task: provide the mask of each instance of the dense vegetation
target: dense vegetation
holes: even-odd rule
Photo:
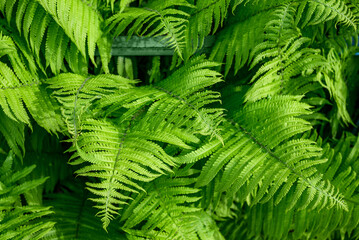
[[[359,5],[357,0],[112,0],[0,0],[0,239],[203,239],[359,239],[359,150],[358,125],[359,61],[357,57]],[[119,36],[161,37],[175,51],[173,56],[124,57],[111,55],[112,41]],[[214,35],[215,41],[209,52],[200,51],[208,35]]]

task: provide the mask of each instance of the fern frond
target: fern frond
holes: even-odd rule
[[[30,118],[26,110],[28,110],[37,122],[47,130],[50,132],[56,132],[60,131],[62,127],[62,123],[56,114],[56,107],[53,101],[49,97],[45,89],[41,85],[40,81],[26,69],[19,54],[17,53],[17,49],[11,39],[0,35],[0,39],[6,41],[7,47],[1,54],[7,53],[7,57],[10,63],[11,68],[5,63],[0,61],[0,105],[4,112],[10,119],[24,123],[31,127]]]
[[[351,123],[351,120],[345,106],[347,92],[346,87],[341,76],[341,69],[340,62],[333,49],[329,51],[327,60],[320,53],[320,51],[306,47],[310,41],[310,38],[297,37],[295,33],[296,25],[293,18],[294,6],[287,5],[277,10],[275,18],[267,24],[266,29],[267,33],[265,42],[256,46],[252,52],[255,56],[251,65],[252,67],[264,60],[266,60],[265,64],[261,66],[252,79],[254,83],[251,90],[246,95],[246,101],[254,101],[261,98],[277,94],[286,94],[294,92],[305,94],[308,90],[312,89],[311,85],[319,83],[326,88],[333,97],[338,107],[338,113],[345,124]],[[315,72],[317,76],[309,76]],[[331,81],[332,77],[337,81]]]
[[[4,36],[3,37],[1,33],[0,38],[0,57],[4,56],[5,55],[11,54],[16,50],[14,46],[13,42],[10,37]]]
[[[49,25],[53,25],[54,21],[51,18],[39,4],[35,1],[26,1],[22,0],[20,1],[4,1],[4,8],[0,10],[7,18],[8,22],[7,27],[11,28],[12,36],[14,36],[14,32],[18,31],[21,36],[20,38],[25,40],[27,46],[31,49],[33,54],[40,66],[41,66],[40,55],[39,55],[44,36],[47,29]],[[64,47],[61,48],[61,42],[63,39],[61,38],[59,42],[60,44],[56,46],[50,46],[46,40],[46,48],[47,54],[45,54],[46,60],[47,61],[46,65],[47,67],[50,63],[51,69],[54,73],[58,73],[63,65],[60,63],[57,69],[51,61],[55,61],[55,58],[48,59],[50,58],[48,57],[53,55],[53,52],[57,52],[59,49],[63,49]],[[53,38],[53,31],[47,30],[48,39],[52,36]],[[16,19],[15,20],[15,24],[12,20],[13,12],[15,12]],[[68,43],[68,39],[66,35],[63,36],[67,39],[66,45]],[[39,17],[34,18],[35,15]],[[24,51],[23,49],[20,50]]]
[[[36,84],[38,82],[22,82],[8,66],[0,61],[0,71],[1,85],[0,92],[2,96],[0,100],[0,105],[6,114],[12,119],[16,121],[18,120],[29,125],[30,125],[30,120],[25,108],[23,104],[23,93],[26,88]],[[22,85],[25,87],[21,89]]]
[[[45,72],[45,70],[37,58],[33,55],[32,51],[28,45],[26,40],[23,38],[19,32],[17,32],[16,26],[10,26],[6,20],[7,19],[1,18],[0,19],[0,26],[2,34],[2,38],[7,37],[9,37],[12,41],[11,45],[15,45],[17,49],[17,54],[14,54],[20,56],[21,56],[21,60],[23,63],[25,68],[33,75],[37,75],[39,71],[44,72]],[[14,55],[9,53],[8,56]]]
[[[123,12],[116,14],[107,20],[108,31],[113,31],[116,36],[121,34],[123,32],[131,25],[127,33],[128,37],[136,33],[147,36],[165,36],[166,43],[170,46],[174,48],[176,53],[182,58],[184,46],[186,45],[185,40],[185,31],[189,15],[189,14],[181,10],[175,8],[178,7],[193,7],[192,5],[183,0],[176,1],[173,0],[169,1],[152,1],[143,8],[128,8]]]
[[[215,223],[209,217],[209,216],[194,205],[200,198],[195,194],[200,191],[192,186],[196,180],[192,175],[196,173],[191,170],[189,171],[179,170],[176,174],[175,178],[164,176],[148,184],[145,188],[146,191],[139,194],[123,213],[121,221],[124,221],[123,229],[132,236],[137,236],[145,238],[168,239],[223,239],[217,228]]]
[[[37,84],[36,79],[35,82],[30,74],[29,74],[21,63],[21,57],[17,54],[15,45],[8,37],[0,35],[0,37],[3,41],[3,45],[6,45],[5,51],[1,51],[2,56],[7,52],[8,57],[13,68],[12,70],[8,65],[3,62],[0,62],[0,90],[1,92],[0,105],[4,111],[11,119],[15,120],[19,120],[27,124],[31,124],[29,118],[23,105],[22,99],[23,97],[21,93],[21,86],[28,87]]]
[[[290,3],[282,6],[278,6],[271,17],[272,19],[266,25],[265,30],[266,34],[265,35],[266,39],[271,43],[276,43],[278,48],[283,47],[288,41],[294,37],[299,37],[301,33],[297,27],[295,21],[296,10],[295,5]],[[255,56],[259,53],[254,53]]]
[[[82,58],[85,63],[88,56],[94,64],[95,46],[100,44],[99,40],[102,34],[101,26],[102,17],[91,7],[81,0],[55,1],[40,0],[38,1],[16,0],[17,1],[5,1],[0,9],[7,18],[9,25],[12,25],[12,17],[14,11],[16,18],[14,24],[31,49],[38,62],[41,62],[40,51],[43,51],[42,46],[45,41],[45,49],[44,54],[46,62],[46,66],[50,65],[51,69],[54,73],[58,74],[63,66],[63,61],[66,55],[66,52],[70,52],[70,56],[66,57],[68,61],[74,58],[78,59]],[[68,48],[69,43],[74,44],[75,48]],[[74,18],[71,16],[78,16]]]
[[[262,98],[279,94],[305,94],[309,91],[314,90],[318,87],[316,76],[311,76],[325,66],[326,62],[319,50],[309,48],[310,39],[305,37],[301,37],[301,33],[297,27],[294,17],[296,9],[291,3],[277,8],[272,20],[267,24],[265,29],[266,33],[264,42],[257,45],[252,51],[253,60],[251,64],[251,69],[265,61],[259,68],[250,81],[254,83],[250,89],[246,94],[245,101],[255,101]]]
[[[327,64],[322,67],[322,71],[318,74],[317,79],[320,84],[329,91],[331,96],[334,100],[338,109],[338,114],[342,120],[346,124],[353,124],[350,116],[347,110],[347,105],[348,91],[347,86],[343,77],[343,71],[341,62],[340,58],[336,52],[332,49],[328,52],[327,60]]]
[[[39,239],[52,229],[55,223],[50,221],[43,220],[42,218],[53,213],[50,209],[50,207],[34,206],[28,206],[21,203],[20,195],[42,184],[47,180],[43,178],[30,181],[25,181],[25,177],[28,176],[35,167],[34,165],[17,171],[13,171],[13,155],[11,152],[6,159],[1,161],[2,164],[0,168],[0,184],[1,188],[0,197],[0,239]]]
[[[296,38],[288,39],[286,45],[282,46],[274,44],[269,40],[267,44],[263,44],[260,48],[263,52],[257,54],[252,63],[252,67],[260,62],[265,58],[270,58],[260,67],[251,80],[254,83],[252,87],[246,94],[245,101],[255,101],[262,98],[279,94],[290,94],[295,92],[305,94],[316,81],[316,77],[310,75],[321,68],[326,62],[319,50],[306,47],[305,46],[311,40],[307,38],[302,37]],[[257,48],[253,51],[259,52]],[[264,49],[264,47],[268,47],[268,49]]]
[[[308,105],[299,102],[300,97],[290,96],[276,96],[269,99],[265,99],[252,103],[248,103],[234,116],[238,126],[225,128],[228,133],[224,139],[225,147],[221,148],[213,143],[207,143],[202,148],[213,152],[204,166],[196,184],[201,187],[210,183],[220,171],[219,180],[215,188],[215,192],[228,192],[229,196],[238,192],[243,200],[250,196],[254,196],[251,204],[272,200],[278,205],[285,196],[291,196],[286,207],[287,211],[295,207],[305,206],[322,208],[335,206],[346,209],[347,205],[341,193],[330,183],[324,180],[321,174],[316,170],[316,166],[324,162],[320,157],[322,153],[320,148],[311,140],[294,137],[298,134],[305,132],[311,128],[308,122],[298,118],[298,116],[310,113]],[[196,154],[206,155],[197,150]],[[192,156],[198,159],[202,156]]]
[[[315,25],[327,21],[335,19],[336,23],[340,23],[352,27],[356,30],[357,26],[357,20],[349,8],[344,1],[334,0],[325,1],[323,0],[308,0],[300,3],[298,10],[298,17],[297,22],[302,21],[302,27],[309,25]]]
[[[76,173],[82,176],[94,177],[102,181],[98,183],[87,183],[89,191],[100,197],[92,199],[100,210],[97,215],[101,218],[105,230],[123,204],[130,199],[125,192],[138,192],[144,189],[136,182],[148,182],[167,172],[171,172],[171,168],[174,164],[173,160],[159,145],[152,141],[151,133],[148,131],[146,126],[138,129],[132,126],[132,119],[125,126],[120,128],[108,121],[88,119],[83,121],[82,126],[82,132],[77,141],[76,148],[77,152],[74,157],[80,156],[81,158],[74,161],[74,165],[85,162],[92,164],[79,169]],[[159,139],[157,141],[166,142],[166,139]],[[154,132],[152,136],[161,136]],[[149,132],[148,137],[142,132]]]
[[[313,239],[328,239],[332,238],[334,232],[353,237],[353,231],[359,224],[358,216],[359,210],[357,202],[359,198],[357,192],[359,184],[357,177],[357,173],[352,167],[347,164],[346,160],[350,151],[350,144],[347,137],[343,137],[333,149],[327,143],[323,150],[323,157],[328,157],[328,161],[318,166],[318,170],[323,174],[323,178],[329,180],[339,190],[346,200],[348,205],[348,211],[336,208],[324,208],[318,211],[313,211],[313,209],[304,207],[296,211],[290,211],[283,215],[283,210],[286,206],[289,196],[285,196],[286,199],[277,205],[271,201],[264,204],[258,204],[248,210],[247,214],[249,224],[245,227],[249,230],[248,236],[255,236],[260,233],[269,239],[275,239],[279,237],[282,239],[300,239],[304,238]],[[320,138],[316,141],[320,142]],[[292,230],[295,225],[294,232]]]
[[[105,229],[120,207],[128,200],[128,196],[122,192],[137,192],[143,190],[136,181],[149,182],[161,175],[170,172],[172,167],[175,166],[174,159],[163,150],[162,145],[166,144],[183,149],[190,149],[186,142],[198,142],[197,134],[215,136],[220,138],[218,125],[222,122],[222,109],[206,108],[204,106],[218,101],[218,93],[203,89],[221,81],[218,73],[207,68],[216,67],[217,63],[202,61],[204,57],[198,57],[153,87],[134,88],[131,84],[133,81],[116,76],[106,75],[86,78],[78,75],[70,74],[62,74],[55,78],[49,80],[50,88],[55,90],[54,95],[62,105],[63,116],[68,124],[69,130],[73,137],[74,146],[72,150],[76,150],[73,163],[77,164],[86,162],[91,164],[77,171],[78,174],[102,179],[100,183],[89,183],[89,189],[101,198],[94,199],[98,204]],[[91,118],[100,114],[99,109],[103,111],[108,119],[115,117],[113,122],[104,119],[96,120]]]
[[[314,0],[310,0],[299,3],[288,1],[283,2],[284,6],[275,1],[262,3],[260,12],[257,6],[252,4],[244,5],[242,10],[237,14],[243,14],[238,19],[234,18],[233,23],[221,31],[211,54],[211,59],[221,62],[225,59],[226,64],[225,69],[225,76],[234,64],[234,74],[247,63],[251,61],[252,57],[259,51],[252,52],[253,48],[268,44],[264,40],[266,35],[273,40],[278,41],[277,44],[286,44],[284,40],[292,37],[299,36],[297,26],[303,28],[308,25],[312,25],[322,23],[330,20],[334,20],[345,25],[349,25],[356,29],[356,18],[349,8],[343,1],[333,0],[329,1]],[[262,30],[267,26],[266,32]],[[254,5],[256,8],[253,12]]]
[[[80,0],[56,1],[38,0],[38,2],[51,16],[62,28],[70,39],[73,41],[83,56],[87,56],[86,51],[86,46],[87,46],[88,55],[94,64],[94,56],[96,44],[102,34],[101,27],[100,28],[101,20],[101,16],[85,3]],[[72,18],[75,16],[76,16],[80,16],[76,18]],[[81,12],[81,16],[77,15]],[[87,40],[87,44],[83,42]]]

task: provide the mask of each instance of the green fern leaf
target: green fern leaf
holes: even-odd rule
[[[266,99],[245,105],[235,118],[239,125],[233,129],[229,127],[225,128],[232,133],[224,141],[226,147],[215,150],[207,144],[202,148],[209,149],[214,152],[205,165],[197,182],[197,186],[206,186],[223,168],[223,173],[219,175],[220,180],[216,187],[215,191],[220,192],[226,191],[230,195],[240,192],[242,200],[253,195],[251,203],[264,202],[274,198],[276,205],[280,203],[288,193],[291,197],[288,201],[287,210],[304,205],[314,207],[322,208],[326,206],[335,206],[346,209],[347,205],[342,196],[331,183],[324,180],[321,174],[317,171],[315,166],[322,163],[320,148],[316,147],[314,142],[299,138],[293,138],[297,134],[310,130],[309,123],[295,116],[308,114],[309,105],[298,102],[300,98],[289,96],[277,96],[270,99]],[[260,123],[264,116],[266,120]]]
[[[97,42],[102,34],[100,25],[101,21],[101,17],[90,7],[87,4],[80,0],[55,1],[39,0],[38,2],[52,17],[62,28],[65,32],[68,37],[74,42],[79,50],[83,56],[87,56],[86,51],[86,45],[84,42],[85,38],[87,41],[88,56],[89,56],[93,63],[95,63],[94,59],[95,47]],[[78,18],[72,18],[72,16],[78,16],[79,12],[81,12],[81,20]]]
[[[188,136],[192,135],[191,139],[197,139],[194,134],[208,135],[221,139],[219,125],[222,121],[223,109],[215,108],[205,108],[205,106],[219,101],[219,93],[204,89],[221,81],[220,75],[215,71],[209,69],[218,66],[218,64],[210,61],[202,61],[204,56],[194,58],[167,78],[157,83],[153,86],[148,86],[140,88],[135,88],[122,94],[110,95],[101,100],[98,107],[101,111],[103,108],[108,116],[122,108],[128,109],[128,117],[138,111],[144,111],[144,108],[148,106],[148,110],[144,118],[144,122],[149,125],[149,129],[156,129],[156,131],[168,131],[173,128],[179,134],[182,132],[187,132]]]
[[[191,14],[188,25],[186,29],[186,39],[188,39],[186,48],[187,52],[188,50],[187,57],[188,58],[204,45],[204,37],[212,33],[215,33],[219,27],[223,25],[225,19],[229,8],[230,0],[213,0],[209,1],[205,0],[200,0],[196,2],[196,7]]]
[[[49,80],[50,88],[54,89],[54,95],[62,105],[63,116],[73,137],[74,146],[71,150],[76,152],[73,156],[73,164],[87,163],[91,164],[77,171],[78,174],[103,179],[100,183],[88,183],[89,189],[101,198],[93,198],[98,203],[99,213],[106,228],[118,209],[129,199],[127,195],[121,192],[137,192],[143,190],[136,181],[145,182],[151,181],[163,174],[170,172],[175,160],[167,154],[158,143],[167,144],[184,149],[191,148],[185,142],[199,141],[195,134],[218,136],[222,113],[221,109],[206,109],[204,106],[218,101],[218,93],[202,90],[222,80],[216,71],[207,69],[218,65],[212,62],[202,61],[203,57],[199,57],[153,87],[133,88],[130,80],[109,75],[100,76],[93,78],[86,78],[78,75],[64,74]],[[117,119],[115,124],[107,120],[96,120],[91,118],[99,115],[98,109],[103,109],[108,118],[112,115]],[[92,114],[91,109],[95,110]]]
[[[6,64],[0,61],[0,92],[1,96],[0,101],[0,105],[4,112],[10,119],[24,123],[31,126],[27,110],[31,113],[35,120],[42,126],[50,132],[57,132],[61,130],[63,124],[60,119],[56,116],[56,107],[53,101],[49,97],[46,91],[42,88],[41,83],[38,79],[26,70],[21,58],[15,50],[17,49],[14,44],[9,38],[0,36],[3,39],[7,42],[7,48],[1,53],[4,54],[6,50],[7,56],[10,62],[12,69]]]
[[[8,144],[8,145],[16,155],[17,156],[21,159],[23,156],[25,152],[25,148],[24,144],[25,140],[24,131],[24,124],[22,123],[17,122],[11,119],[7,116],[5,114],[1,109],[0,112],[0,131],[5,138]]]
[[[77,153],[74,158],[80,155],[81,159],[74,160],[74,164],[85,162],[91,163],[91,165],[86,166],[77,171],[78,175],[95,177],[102,180],[100,183],[87,183],[89,190],[100,198],[91,198],[97,203],[96,207],[100,209],[97,215],[100,216],[105,230],[121,206],[131,198],[125,195],[122,191],[136,193],[144,189],[136,181],[148,182],[167,172],[171,172],[171,168],[174,164],[173,159],[163,151],[161,147],[147,138],[142,133],[147,128],[137,129],[132,129],[131,120],[124,129],[119,129],[114,125],[109,122],[89,119],[82,123],[82,132],[77,142],[76,147]]]
[[[304,204],[298,211],[289,211],[283,214],[283,209],[285,209],[289,199],[290,195],[285,196],[283,201],[276,205],[272,200],[264,204],[258,204],[251,208],[248,213],[249,221],[256,224],[249,224],[247,228],[252,236],[262,233],[268,238],[275,238],[279,236],[282,239],[289,239],[293,237],[297,239],[306,238],[328,239],[333,231],[340,230],[344,234],[345,232],[349,233],[353,231],[359,223],[357,217],[359,208],[357,204],[358,198],[356,191],[359,185],[356,172],[350,166],[346,166],[345,162],[346,156],[341,154],[345,148],[350,149],[350,142],[346,141],[350,138],[344,136],[338,143],[335,148],[331,148],[328,143],[324,146],[323,153],[328,159],[324,164],[318,165],[318,171],[323,172],[323,178],[330,180],[333,185],[337,187],[347,201],[348,207],[348,211],[336,208],[324,208],[318,211],[314,211],[311,207],[307,208]],[[295,231],[291,233],[292,226],[296,226]],[[319,138],[316,142],[320,142]]]
[[[50,221],[42,221],[42,217],[48,216],[53,213],[50,209],[50,207],[34,206],[29,206],[21,203],[20,195],[25,193],[28,191],[37,187],[45,182],[47,178],[43,178],[30,181],[25,181],[25,177],[29,175],[35,167],[34,165],[17,171],[13,171],[13,165],[14,157],[11,152],[6,159],[1,161],[2,164],[0,168],[0,185],[1,189],[0,194],[0,239],[40,239],[52,229],[55,223]]]
[[[225,75],[227,75],[233,64],[235,68],[235,74],[241,68],[242,68],[249,59],[251,49],[264,40],[264,28],[268,20],[266,19],[268,18],[267,13],[259,13],[256,15],[243,21],[230,25],[226,28],[219,32],[219,35],[216,41],[210,56],[209,58],[222,63],[225,59]],[[256,25],[256,28],[251,27]]]
[[[128,31],[127,35],[131,36],[135,33],[139,33],[140,35],[151,36],[165,36],[166,44],[174,48],[177,54],[182,58],[183,53],[182,53],[185,46],[184,36],[189,14],[180,10],[174,8],[177,7],[194,7],[183,0],[177,1],[170,0],[165,2],[161,1],[154,1],[146,5],[146,8],[127,8],[126,11],[116,14],[107,20],[108,30],[109,31],[113,30],[116,36],[121,34],[128,27],[132,24]]]
[[[317,79],[320,84],[329,91],[330,94],[333,98],[337,106],[338,110],[338,114],[345,124],[353,124],[353,123],[347,110],[347,101],[348,89],[342,74],[343,70],[342,69],[342,65],[339,56],[335,53],[334,49],[331,49],[328,54],[327,59],[327,64],[323,66],[322,71],[318,74]]]
[[[63,62],[66,52],[70,52],[70,57],[82,58],[86,64],[88,56],[95,65],[94,57],[96,45],[102,44],[99,40],[102,34],[101,25],[102,18],[94,9],[81,0],[73,0],[57,2],[44,0],[35,1],[21,0],[16,1],[5,1],[4,6],[0,9],[7,18],[10,26],[12,24],[11,19],[12,14],[16,9],[16,18],[15,20],[18,31],[26,41],[36,57],[38,63],[42,66],[40,53],[42,46],[45,38],[45,51],[44,53],[46,62],[45,66],[50,65],[52,72],[58,74],[64,66]],[[77,48],[67,48],[70,40]],[[77,16],[81,13],[79,17],[75,18],[70,18],[69,16]],[[77,68],[71,68],[75,71]],[[18,5],[14,5],[17,1]],[[80,54],[76,54],[78,50]]]
[[[67,73],[69,74],[61,74],[51,79],[46,80],[48,84],[50,84],[49,88],[54,89],[53,95],[61,105],[61,109],[63,121],[66,122],[69,133],[73,135],[74,142],[75,142],[81,130],[79,126],[81,125],[81,116],[87,111],[93,101],[106,95],[114,92],[118,89],[128,89],[132,87],[131,84],[135,82],[115,75],[101,75],[93,77],[86,77],[79,75]]]
[[[257,52],[264,50],[263,52],[258,54],[253,60],[252,67],[260,62],[265,58],[269,58],[258,70],[253,77],[251,81],[254,83],[251,89],[246,93],[245,100],[248,101],[255,101],[262,98],[279,94],[288,94],[296,92],[305,94],[316,82],[316,76],[310,76],[315,70],[319,71],[321,67],[326,64],[325,60],[318,50],[305,47],[305,46],[310,40],[307,38],[300,37],[302,38],[296,38],[288,39],[285,46],[276,45],[271,43],[270,39],[268,44],[263,45],[258,49],[253,50]],[[268,49],[264,49],[264,47],[268,47]]]
[[[194,207],[193,203],[197,202],[200,198],[195,194],[200,190],[190,187],[197,180],[191,176],[196,172],[179,170],[176,174],[177,178],[171,178],[163,176],[148,184],[145,188],[146,192],[140,193],[123,213],[121,221],[124,221],[123,229],[131,235],[131,237],[136,236],[144,238],[169,239],[224,239],[216,228],[215,223],[210,220],[208,215],[203,212],[198,208]]]
[[[296,21],[302,20],[302,26],[313,25],[321,23],[330,20],[335,19],[337,23],[341,23],[352,27],[356,30],[357,22],[355,17],[352,13],[350,9],[343,1],[333,0],[328,1],[318,0],[311,0],[307,1],[303,1],[300,5],[298,11],[298,20]]]

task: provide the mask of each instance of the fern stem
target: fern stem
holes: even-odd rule
[[[73,117],[74,133],[74,141],[73,141],[76,145],[77,136],[78,138],[77,123],[77,119],[76,121],[77,117],[76,115],[77,107],[77,102],[80,92],[83,88],[88,80],[92,78],[90,77],[89,77],[85,79],[80,87],[77,91],[75,97],[74,104]]]
[[[281,76],[281,82],[280,86],[282,92],[283,90],[284,86],[284,76],[283,71],[284,65],[283,60],[283,56],[280,45],[280,41],[282,37],[282,34],[286,13],[288,13],[288,10],[291,4],[287,4],[287,5],[283,14],[282,15],[281,20],[281,24],[279,28],[278,35],[277,45],[278,53],[279,58],[281,59],[280,64],[280,72],[279,72]]]
[[[120,155],[124,147],[124,144],[127,134],[132,126],[132,122],[137,118],[142,109],[141,109],[138,111],[133,115],[129,121],[129,122],[123,133],[123,135],[120,141],[119,147],[117,152],[111,173],[111,175],[109,178],[109,183],[111,183],[114,177],[116,169],[117,169],[117,163],[118,165]],[[108,212],[108,208],[109,202],[111,196],[110,195],[112,189],[110,186],[107,190],[106,197],[106,201],[105,206],[106,206],[105,210],[106,214]]]
[[[0,90],[15,89],[30,87],[38,85],[42,84],[41,83],[40,81],[34,81],[34,82],[27,84],[23,84],[18,86],[6,87],[0,87]]]

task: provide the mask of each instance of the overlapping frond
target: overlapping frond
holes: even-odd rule
[[[4,112],[10,119],[24,123],[31,126],[30,119],[27,109],[33,117],[38,123],[40,125],[50,132],[56,132],[61,130],[62,123],[56,114],[56,106],[53,101],[49,98],[48,94],[41,84],[37,76],[32,74],[26,69],[21,57],[18,53],[14,43],[9,37],[4,36],[0,36],[0,40],[4,48],[0,50],[2,56],[3,55],[4,62],[0,61],[0,105]]]
[[[66,34],[75,44],[83,56],[88,56],[94,62],[94,57],[95,49],[97,42],[102,35],[101,26],[101,16],[90,6],[89,6],[84,2],[80,0],[56,1],[42,0],[38,0],[39,4],[47,11],[56,22],[63,29]],[[88,55],[86,53],[86,47],[87,49]],[[87,44],[84,43],[86,40]]]
[[[68,73],[66,74],[61,74],[51,79],[46,80],[49,85],[49,88],[54,90],[53,95],[61,105],[61,109],[63,121],[67,123],[68,132],[73,135],[74,142],[77,138],[81,129],[80,128],[82,115],[85,115],[94,100],[98,100],[108,94],[113,93],[121,89],[128,89],[133,87],[132,84],[136,82],[119,76],[107,74],[102,75],[85,77],[81,75]]]
[[[207,69],[218,65],[212,62],[200,61],[204,58],[198,57],[169,77],[152,87],[134,88],[130,85],[133,81],[119,77],[105,75],[92,78],[88,78],[71,74],[63,74],[48,81],[50,88],[57,90],[53,93],[62,105],[63,115],[73,136],[74,146],[74,164],[85,163],[90,164],[77,171],[79,175],[95,177],[102,181],[98,183],[88,183],[89,189],[100,198],[92,199],[97,203],[105,228],[121,206],[130,199],[127,195],[132,192],[136,193],[143,190],[137,182],[149,182],[163,174],[171,172],[171,168],[175,166],[174,159],[164,151],[163,144],[173,146],[182,149],[190,149],[186,142],[192,143],[200,141],[196,135],[215,136],[220,139],[218,126],[222,120],[222,109],[208,108],[204,106],[218,101],[218,93],[203,89],[220,81],[220,77],[217,72]],[[108,120],[101,118],[103,110]],[[94,119],[97,115],[101,119]]]
[[[43,178],[30,181],[26,181],[25,177],[29,175],[35,166],[33,165],[14,172],[14,157],[11,152],[5,160],[1,159],[0,176],[0,185],[1,189],[0,194],[0,239],[40,239],[51,230],[55,223],[50,221],[44,221],[43,218],[53,213],[50,209],[50,207],[45,207],[33,205],[32,206],[22,203],[20,195],[42,184],[47,180]]]
[[[24,143],[25,139],[24,132],[25,125],[23,123],[17,122],[11,119],[0,109],[0,131],[3,136],[4,136],[6,141],[7,141],[8,145],[17,156],[21,158],[24,154],[25,150]]]
[[[136,112],[146,112],[141,117],[141,122],[146,123],[150,130],[162,131],[177,134],[180,138],[184,138],[189,142],[196,142],[198,139],[195,134],[214,136],[221,140],[219,124],[222,122],[223,109],[217,108],[207,108],[207,105],[215,103],[219,101],[219,93],[205,88],[207,88],[221,81],[221,76],[216,71],[209,69],[218,66],[218,64],[210,61],[203,61],[203,56],[194,58],[167,78],[151,86],[138,87],[124,93],[110,95],[99,101],[99,109],[104,110],[105,114],[112,114],[117,111],[126,111],[126,115],[129,117]]]
[[[0,86],[1,96],[0,101],[0,105],[6,114],[12,119],[16,121],[18,120],[26,124],[30,124],[30,120],[23,105],[23,101],[26,96],[22,94],[22,91],[26,91],[29,87],[30,89],[33,85],[37,85],[40,83],[33,79],[31,75],[26,70],[21,62],[21,59],[16,50],[17,50],[14,44],[9,37],[1,35],[1,44],[5,47],[1,51],[1,55],[7,55],[8,58],[11,64],[12,69],[5,62],[0,62],[0,80],[1,78]]]
[[[64,58],[69,62],[81,62],[86,63],[88,57],[95,63],[94,57],[96,44],[98,45],[102,33],[101,26],[102,17],[90,6],[86,2],[79,0],[57,1],[49,1],[45,0],[33,1],[24,0],[14,1],[8,1],[4,0],[0,6],[0,10],[6,17],[9,23],[17,29],[32,50],[39,63],[44,56],[46,62],[45,67],[50,66],[52,72],[58,74],[64,67]],[[71,69],[76,72],[76,67],[70,64]],[[40,52],[42,52],[42,56],[40,57]]]
[[[311,39],[302,37],[297,38],[295,37],[287,40],[284,46],[272,42],[268,39],[268,44],[264,44],[254,51],[258,53],[253,59],[252,66],[254,66],[266,58],[265,63],[260,67],[251,80],[254,83],[252,87],[246,94],[246,101],[255,101],[262,98],[279,94],[304,94],[313,89],[317,89],[313,85],[316,81],[316,77],[311,75],[325,65],[326,61],[318,50],[306,47],[307,44]]]
[[[238,13],[243,13],[244,15],[249,14],[248,18],[239,17],[239,22],[233,21],[234,22],[220,32],[220,34],[211,53],[211,58],[220,61],[225,60],[226,64],[225,69],[225,74],[227,74],[233,64],[235,73],[247,63],[251,62],[252,57],[258,53],[258,48],[270,44],[263,39],[270,39],[274,40],[272,48],[276,45],[284,46],[280,44],[286,43],[285,39],[301,35],[298,27],[303,28],[309,25],[313,25],[322,24],[327,21],[332,20],[344,25],[348,25],[356,29],[357,21],[355,16],[347,5],[343,1],[333,0],[329,1],[313,0],[299,2],[289,1],[283,2],[284,6],[275,1],[268,3],[262,5],[262,11],[256,12],[251,12],[253,4],[249,3],[249,13],[246,13],[246,5],[242,6],[243,10]],[[252,52],[256,46],[257,50]],[[266,31],[262,30],[266,27]]]
[[[298,17],[297,21],[301,20],[301,26],[303,27],[309,25],[314,25],[322,23],[330,20],[334,20],[339,23],[353,27],[355,30],[357,27],[357,20],[349,8],[344,1],[336,0],[331,0],[327,1],[321,0],[307,0],[301,2],[298,9]]]
[[[343,122],[346,124],[353,123],[347,110],[347,105],[348,91],[347,86],[343,77],[343,69],[342,62],[340,58],[333,48],[331,49],[328,54],[326,61],[326,65],[322,66],[320,73],[317,77],[318,82],[325,88],[326,88],[335,102],[338,110],[338,114]]]
[[[195,240],[198,239],[223,239],[222,235],[219,233],[218,228],[212,219],[204,212],[199,208],[194,205],[200,199],[198,195],[199,189],[193,188],[196,178],[191,176],[197,172],[191,170],[178,170],[175,178],[164,176],[157,179],[149,184],[145,187],[146,191],[139,194],[123,213],[121,221],[124,221],[123,228],[126,232],[130,233],[132,238],[136,236],[144,238],[167,239],[180,239],[184,240],[191,239]]]
[[[0,4],[0,164],[0,239],[165,239],[302,239],[359,238],[359,198],[358,194],[359,138],[347,132],[358,133],[349,123],[359,122],[356,93],[359,89],[357,60],[351,57],[358,49],[357,19],[359,15],[358,0],[165,0],[2,0]],[[120,35],[160,36],[175,52],[171,63],[169,57],[155,56],[152,64],[145,64],[148,57],[136,57],[137,66],[117,63],[111,54],[111,39]],[[69,184],[62,182],[73,173],[82,178],[84,185]],[[213,39],[214,45],[207,61],[205,56],[194,57],[208,48]],[[66,155],[71,166],[64,171]],[[51,175],[52,180],[44,184],[47,175]],[[215,70],[222,68],[225,78]],[[101,58],[94,57],[96,47]],[[12,165],[14,154],[19,161]],[[335,137],[344,132],[339,142]],[[10,149],[14,153],[5,158]],[[139,77],[145,81],[130,80]],[[57,135],[47,138],[49,132]]]
[[[285,46],[291,39],[295,37],[299,37],[301,33],[295,22],[296,11],[296,7],[293,3],[289,3],[281,6],[278,6],[273,13],[271,17],[271,20],[266,23],[265,30],[265,37],[266,41],[256,46],[257,51],[253,51],[252,55],[256,55],[260,53],[262,49],[271,48],[269,47],[276,48],[280,48]]]
[[[299,102],[300,97],[290,96],[276,96],[269,99],[265,99],[252,103],[246,104],[243,109],[236,114],[234,118],[238,125],[234,127],[226,126],[227,134],[224,138],[225,147],[219,147],[218,143],[211,142],[194,151],[180,157],[179,161],[184,160],[185,163],[187,158],[195,158],[199,159],[206,156],[205,151],[212,153],[202,170],[197,182],[197,186],[204,186],[208,184],[218,175],[220,179],[216,183],[215,192],[227,192],[230,196],[238,192],[243,200],[251,196],[250,204],[272,200],[278,205],[286,196],[286,210],[288,211],[294,208],[318,207],[320,209],[328,206],[348,209],[341,193],[316,170],[316,165],[323,163],[325,159],[320,158],[322,154],[321,150],[312,140],[296,137],[300,133],[306,132],[311,128],[309,123],[297,117],[309,113],[309,106]]]
[[[166,143],[168,138],[171,140],[168,135],[161,136],[158,132],[152,132],[147,130],[146,125],[141,128],[132,127],[132,119],[126,122],[121,126],[117,126],[109,121],[88,119],[82,122],[82,130],[81,134],[78,138],[75,150],[77,151],[72,158],[81,157],[78,159],[74,159],[73,164],[87,163],[87,165],[75,172],[80,175],[97,178],[100,182],[87,183],[88,189],[99,197],[91,199],[97,203],[96,207],[100,210],[97,215],[100,216],[105,230],[118,211],[130,198],[127,193],[144,191],[138,182],[149,182],[163,174],[171,172],[171,169],[175,164],[172,157],[165,152],[160,145],[152,140]]]
[[[272,200],[264,204],[259,204],[249,209],[247,213],[248,224],[245,228],[249,231],[248,236],[255,236],[263,233],[266,239],[304,239],[331,239],[333,232],[339,231],[342,238],[345,235],[355,238],[357,233],[353,230],[358,226],[359,222],[357,217],[359,213],[357,191],[359,184],[357,177],[357,173],[348,162],[348,157],[353,150],[351,152],[349,137],[343,137],[335,148],[331,148],[328,143],[324,145],[323,153],[323,157],[328,157],[328,161],[317,168],[323,174],[323,178],[329,180],[339,190],[346,200],[348,205],[347,211],[336,208],[325,208],[318,211],[314,211],[310,208],[304,208],[294,212],[290,211],[283,214],[282,210],[285,206],[289,196],[285,196],[286,199],[277,205]],[[321,140],[318,138],[319,145]]]
[[[192,8],[193,6],[184,0],[177,0],[163,1],[157,0],[149,2],[144,8],[128,8],[123,12],[119,12],[107,20],[108,31],[113,31],[116,36],[122,34],[128,27],[127,35],[130,36],[137,34],[148,36],[163,36],[167,44],[172,47],[179,56],[182,57],[184,48],[186,44],[185,39],[185,30],[187,25],[189,14],[181,9],[182,7]]]

